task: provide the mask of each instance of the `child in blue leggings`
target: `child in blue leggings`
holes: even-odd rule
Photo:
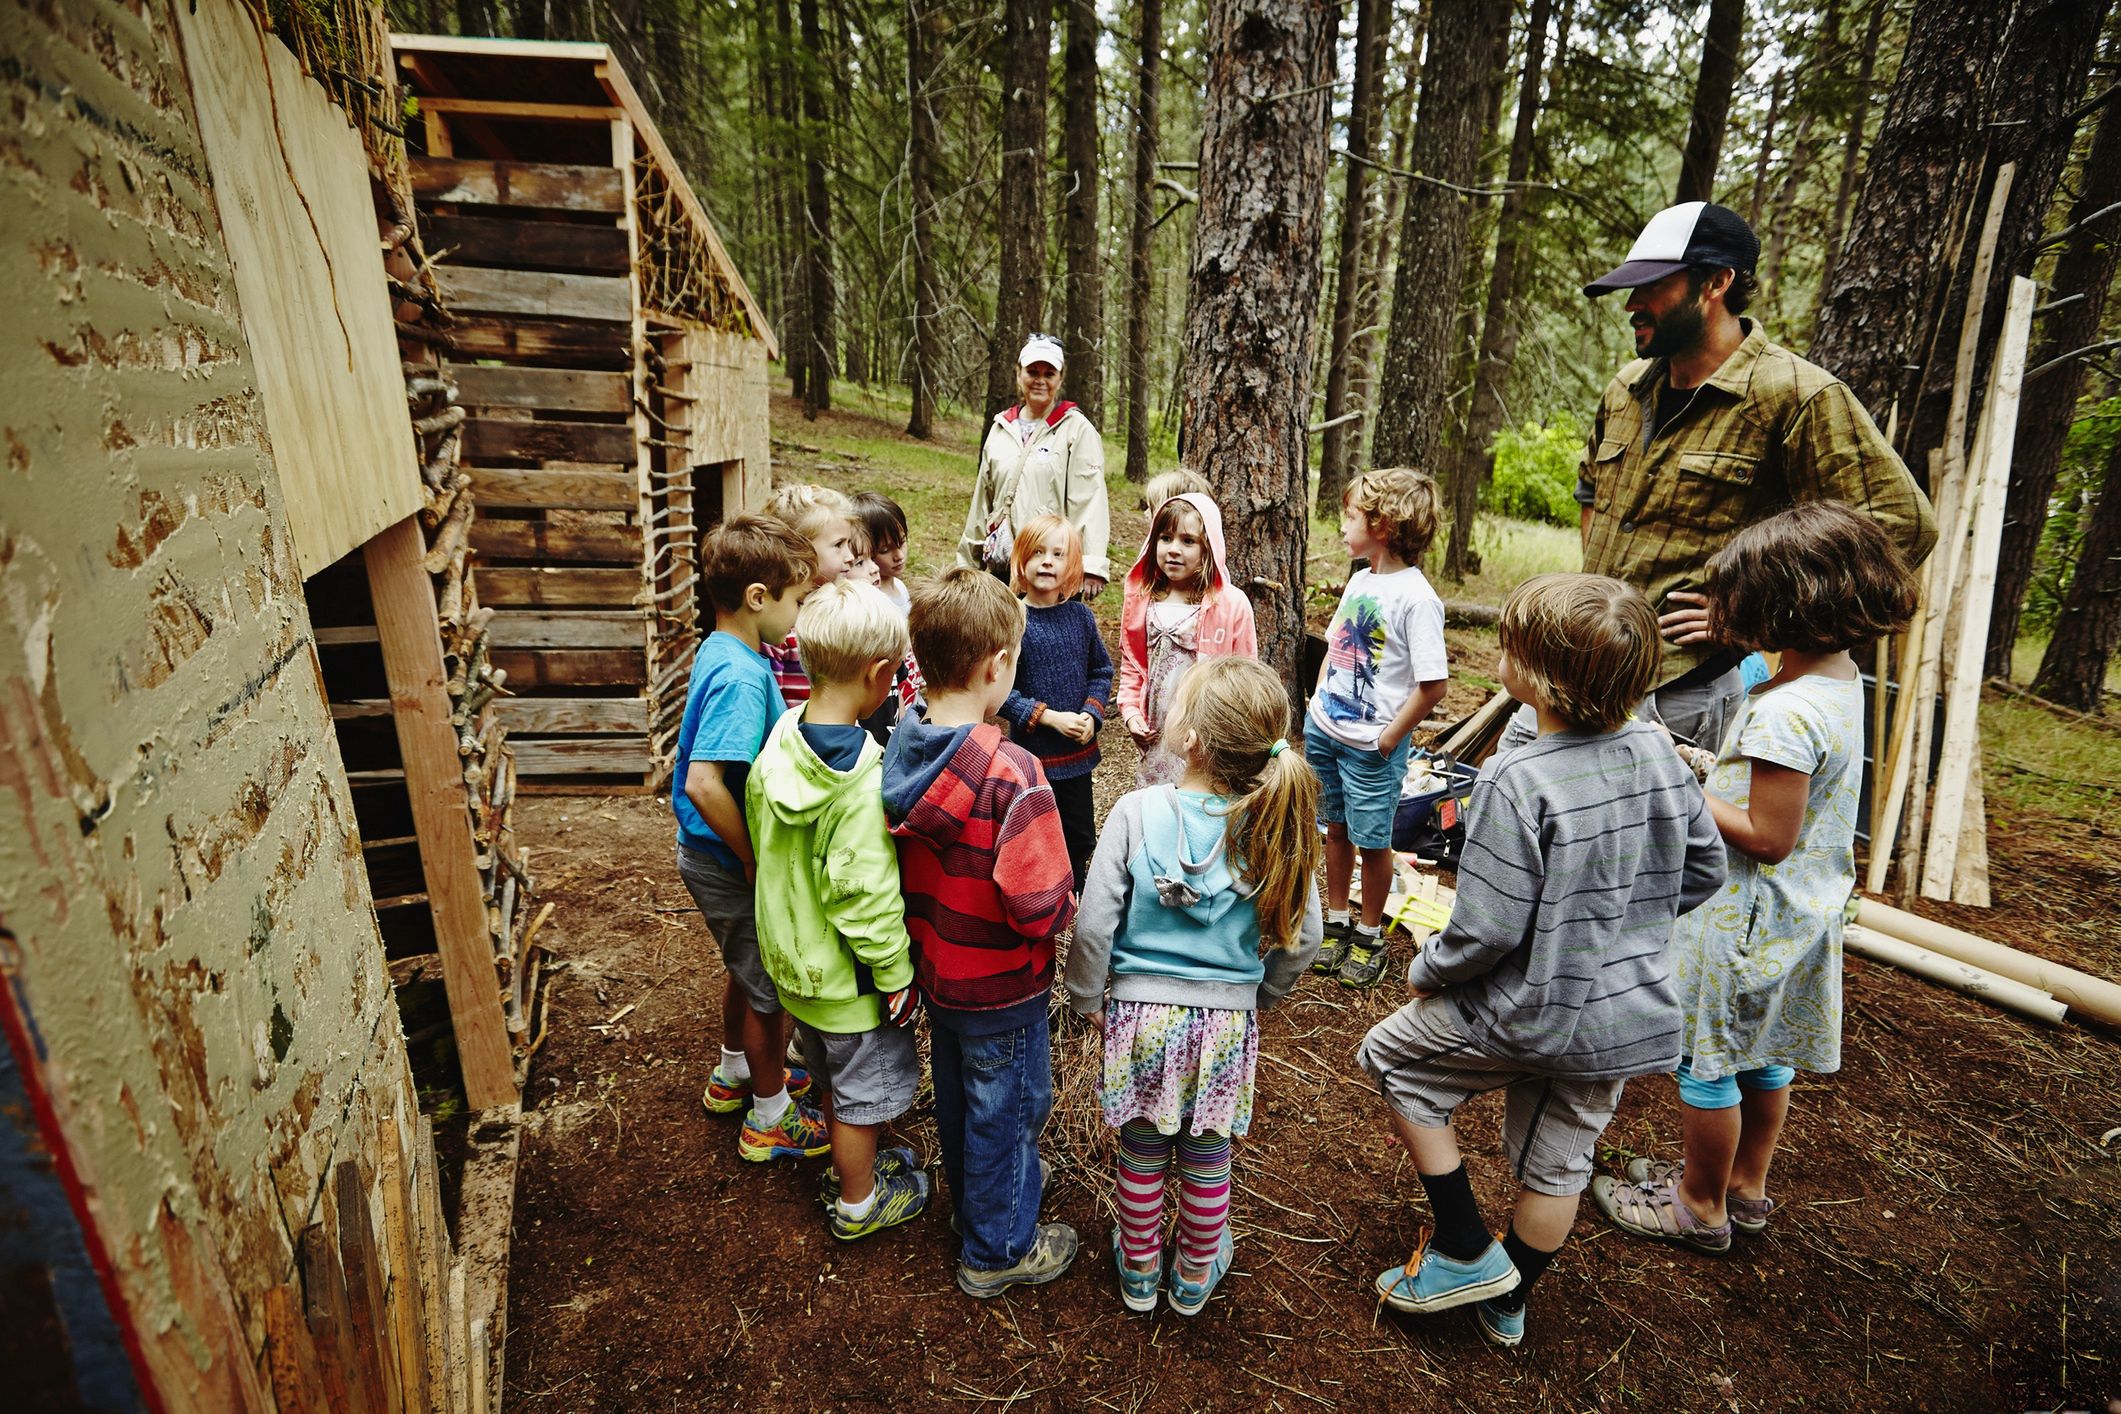
[[[1850,650],[1905,627],[1916,604],[1913,578],[1897,548],[1875,521],[1838,502],[1808,502],[1740,531],[1709,564],[1710,635],[1719,643],[1780,653],[1778,670],[1749,693],[1714,762],[1704,762],[1709,805],[1730,857],[1725,888],[1676,924],[1669,947],[1675,984],[1685,1012],[1678,1080],[1686,1157],[1677,1165],[1634,1159],[1623,1183],[1601,1176],[1590,1185],[1594,1203],[1622,1230],[1714,1252],[1729,1251],[1733,1231],[1760,1232],[1775,1206],[1766,1193],[1767,1175],[1787,1113],[1795,1069],[1830,1074],[1840,1065],[1841,949],[1845,907],[1856,884],[1853,849],[1863,750],[1863,688]]]

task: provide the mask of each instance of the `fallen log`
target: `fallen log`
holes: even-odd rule
[[[1844,946],[1847,951],[1924,978],[1961,993],[2045,1023],[2060,1023],[2065,1017],[2066,1005],[2042,990],[1910,942],[1852,924],[1844,932]]]
[[[1856,921],[1865,928],[1906,941],[2047,992],[2071,1010],[2113,1026],[2121,1026],[2121,985],[2020,951],[1945,924],[1939,923],[1865,897],[1861,902]]]

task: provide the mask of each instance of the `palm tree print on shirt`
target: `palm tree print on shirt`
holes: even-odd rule
[[[1365,595],[1343,600],[1329,631],[1324,703],[1328,721],[1368,724],[1380,720],[1376,702],[1376,679],[1388,636],[1378,600]]]

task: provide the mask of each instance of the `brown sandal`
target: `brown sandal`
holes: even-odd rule
[[[1679,1243],[1710,1254],[1728,1253],[1733,1238],[1730,1220],[1713,1227],[1701,1222],[1679,1197],[1676,1174],[1669,1174],[1659,1181],[1623,1184],[1603,1175],[1593,1179],[1590,1189],[1593,1202],[1612,1224],[1634,1235]]]
[[[1750,1235],[1757,1235],[1765,1230],[1770,1216],[1778,1206],[1775,1200],[1765,1196],[1754,1200],[1726,1192],[1725,1200],[1728,1217],[1735,1230]],[[1633,1183],[1660,1183],[1669,1178],[1675,1182],[1684,1171],[1685,1160],[1663,1161],[1637,1156],[1628,1162],[1624,1170],[1627,1179]]]

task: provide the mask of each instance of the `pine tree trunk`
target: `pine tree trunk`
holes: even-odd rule
[[[1067,0],[1067,29],[1064,52],[1064,138],[1066,167],[1064,225],[1067,288],[1062,339],[1067,361],[1066,393],[1094,423],[1102,424],[1105,380],[1103,353],[1104,287],[1099,226],[1100,150],[1098,43],[1100,31],[1094,0]]]
[[[1185,464],[1206,477],[1223,512],[1231,575],[1236,585],[1254,587],[1259,659],[1288,681],[1293,704],[1301,705],[1309,478],[1307,433],[1322,270],[1328,96],[1334,41],[1331,7],[1304,0],[1208,0],[1203,51],[1209,60],[1202,123],[1199,203],[1183,341]]]
[[[930,97],[929,17],[921,13],[920,0],[907,0],[905,15],[909,105],[908,191],[912,214],[914,277],[914,317],[911,381],[911,407],[906,432],[923,440],[933,437],[937,382],[941,359],[938,287],[933,235],[933,184],[938,148],[935,120]]]
[[[1515,358],[1521,329],[1512,311],[1517,270],[1529,228],[1528,195],[1524,187],[1530,172],[1552,0],[1533,0],[1528,22],[1526,57],[1518,93],[1506,178],[1506,191],[1498,221],[1495,256],[1490,272],[1469,420],[1452,487],[1453,521],[1445,574],[1457,580],[1479,569],[1471,545],[1481,494],[1492,479],[1494,459],[1490,443],[1505,421],[1502,393]]]
[[[1394,267],[1404,197],[1409,184],[1405,179],[1391,178],[1380,183],[1380,200],[1369,224],[1365,271],[1352,358],[1357,398],[1365,415],[1363,421],[1352,425],[1346,463],[1351,473],[1367,461],[1378,408],[1380,327],[1386,315],[1384,298],[1387,273]],[[1414,96],[1419,84],[1420,61],[1426,36],[1428,9],[1426,1],[1417,12],[1402,85],[1387,119],[1393,137],[1386,164],[1394,170],[1404,171],[1413,125]],[[1320,501],[1330,508],[1338,506],[1338,491],[1330,503]]]
[[[1026,336],[1039,330],[1044,316],[1046,150],[1052,9],[1049,0],[1004,0],[1001,46],[1001,154],[998,209],[999,257],[996,317],[990,341],[985,415],[989,419],[1017,400],[1016,356]]]
[[[1133,173],[1133,221],[1130,235],[1126,389],[1127,443],[1125,474],[1129,480],[1140,484],[1148,479],[1150,346],[1153,198],[1159,135],[1159,106],[1163,38],[1161,0],[1141,0],[1137,102]]]
[[[1904,425],[1912,411],[1907,405],[1927,349],[1940,287],[1964,202],[1966,168],[1979,157],[1983,120],[1982,81],[2004,34],[2005,8],[1989,0],[1927,0],[1913,10],[1909,35],[1881,126],[1866,159],[1861,192],[1845,235],[1808,357],[1845,382],[1883,427],[1899,404]]]
[[[803,207],[800,144],[796,136],[800,126],[796,70],[797,60],[789,0],[773,0],[776,36],[774,71],[777,77],[779,141],[775,145],[775,166],[780,175],[777,203],[788,240],[789,266],[789,307],[781,342],[785,374],[789,378],[791,395],[808,403],[810,330],[809,305],[811,252]]]
[[[1348,426],[1337,421],[1346,414],[1357,316],[1363,284],[1362,262],[1369,176],[1379,115],[1378,79],[1388,15],[1387,0],[1357,0],[1356,62],[1348,124],[1348,152],[1339,237],[1339,264],[1328,353],[1323,419],[1328,424],[1323,436],[1317,503],[1321,514],[1330,516],[1338,505],[1349,474],[1348,450],[1353,443]]]
[[[1757,232],[1761,222],[1777,124],[1787,72],[1785,68],[1777,67],[1771,82],[1769,105],[1765,116],[1750,190],[1746,221]]]
[[[830,408],[830,382],[836,365],[835,312],[831,208],[825,161],[826,126],[822,82],[825,61],[817,0],[798,0],[804,53],[801,92],[803,120],[801,141],[805,179],[805,225],[808,331],[804,404],[806,419]]]
[[[2083,381],[2083,361],[2073,360],[2051,368],[2026,386],[2012,462],[1985,667],[1989,676],[2008,676],[2025,595]],[[2060,306],[2050,313],[2027,367],[2036,368],[2097,341],[2121,252],[2111,216],[2105,226],[2079,230],[2068,242],[2055,268],[2048,298]],[[2121,102],[2110,101],[2102,111],[2085,163],[2079,197],[2070,210],[2066,224],[2078,223],[2121,200]]]
[[[455,8],[459,35],[474,37],[490,36],[496,34],[498,17],[496,0],[456,0]]]
[[[1712,200],[1733,90],[1739,66],[1745,0],[1711,0],[1691,110],[1690,123],[1673,203]]]
[[[1466,63],[1466,55],[1491,56],[1497,30],[1508,25],[1509,0],[1454,0],[1434,6],[1410,165],[1430,179],[1409,181],[1391,318],[1374,433],[1374,464],[1433,468],[1442,438],[1448,380],[1459,313],[1456,305],[1468,254],[1470,185],[1477,168],[1490,77],[1485,63]]]
[[[2076,569],[2034,682],[2034,692],[2051,700],[2087,713],[2103,712],[2105,672],[2121,636],[2121,442],[2117,442],[2107,461],[2103,488],[2091,514],[2090,524],[2081,547]]]
[[[1849,98],[1849,114],[1843,140],[1842,164],[1838,179],[1831,227],[1828,231],[1823,264],[1811,311],[1810,324],[1815,338],[1825,300],[1835,277],[1837,256],[1847,236],[1850,210],[1862,155],[1862,149],[1882,25],[1889,7],[1885,0],[1873,0],[1853,93]]]

